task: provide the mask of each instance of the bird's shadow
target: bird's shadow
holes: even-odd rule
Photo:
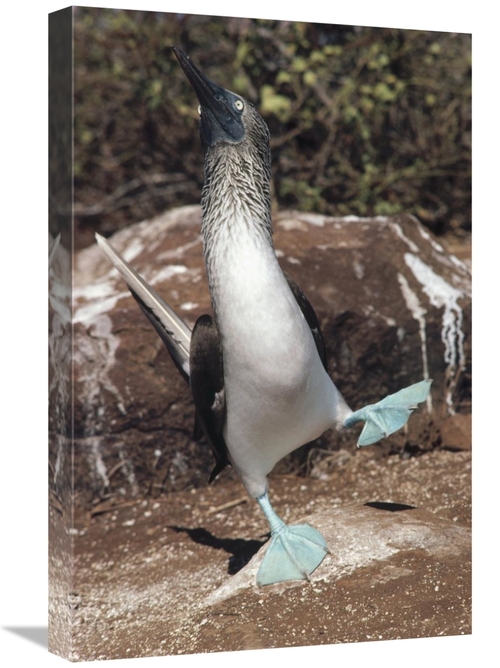
[[[228,570],[228,575],[234,575],[250,562],[252,558],[265,543],[267,539],[265,540],[257,540],[218,538],[204,528],[191,528],[175,526],[168,527],[178,533],[184,533],[188,535],[190,539],[199,544],[208,546],[214,549],[223,550],[232,556],[229,557]]]
[[[417,509],[416,507],[410,505],[398,503],[386,502],[381,502],[376,501],[372,502],[368,502],[363,505],[379,510],[382,510],[392,512],[398,512]]]
[[[228,564],[228,574],[233,575],[240,571],[243,567],[247,565],[252,558],[267,541],[269,534],[262,540],[258,540],[219,538],[206,529],[201,527],[193,528],[169,525],[169,528],[178,533],[186,533],[192,541],[201,545],[205,545],[214,549],[223,550],[231,555]],[[372,501],[364,504],[365,506],[380,510],[392,512],[399,512],[416,509],[414,506],[398,503]]]

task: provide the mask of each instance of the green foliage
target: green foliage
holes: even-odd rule
[[[169,47],[174,43],[184,49],[211,79],[247,97],[259,108],[269,126],[272,138],[274,190],[278,205],[332,214],[387,215],[403,211],[416,214],[437,233],[470,228],[471,41],[469,35],[270,21],[79,8],[75,12],[75,187],[77,219],[81,226],[108,232],[174,206],[198,201],[204,174],[197,130],[197,102]]]
[[[260,110],[263,115],[273,115],[282,122],[286,122],[290,120],[292,109],[291,100],[286,96],[278,94],[273,86],[269,85],[263,85],[260,90]]]

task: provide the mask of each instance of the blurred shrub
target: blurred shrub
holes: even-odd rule
[[[203,181],[203,167],[197,127],[197,101],[169,46],[178,44],[211,79],[256,103],[268,124],[272,137],[274,197],[279,208],[298,208],[332,215],[414,213],[437,234],[453,231],[460,234],[470,229],[471,123],[471,35],[243,19],[77,8],[75,12],[75,210],[81,244],[91,243],[94,229],[106,234],[174,206],[198,202]]]

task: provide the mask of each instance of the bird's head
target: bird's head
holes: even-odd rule
[[[200,134],[202,146],[205,153],[220,144],[245,145],[253,146],[260,152],[269,153],[269,132],[266,124],[253,105],[240,96],[219,86],[211,81],[194,65],[189,57],[181,50],[174,46],[172,48],[185,74],[198,97],[200,118]]]

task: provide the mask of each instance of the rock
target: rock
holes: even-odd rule
[[[347,579],[356,587],[356,582],[359,578],[373,588],[390,581],[403,579],[413,575],[412,570],[396,565],[412,559],[415,555],[430,562],[455,568],[460,564],[470,562],[471,538],[470,529],[439,518],[431,513],[400,504],[388,503],[374,503],[370,505],[345,507],[315,514],[297,522],[299,524],[305,521],[321,531],[331,552],[311,576],[310,581],[313,585]],[[256,577],[267,548],[267,543],[253,558],[248,565],[214,592],[207,601],[208,606],[218,604],[249,588],[258,591]],[[277,594],[284,590],[303,585],[299,580],[274,584],[264,588]],[[396,588],[408,603],[408,592],[395,583]],[[418,588],[413,592],[418,597]]]
[[[387,441],[398,449],[406,445],[425,448],[439,441],[440,423],[457,412],[470,410],[470,273],[466,265],[445,251],[414,217],[334,218],[297,212],[281,212],[274,217],[275,245],[281,265],[299,282],[319,316],[329,355],[329,373],[352,407],[358,408],[425,377],[433,377],[432,399],[411,418],[408,428]],[[108,493],[131,494],[174,490],[205,484],[213,462],[208,446],[191,441],[193,410],[189,390],[176,370],[156,333],[142,314],[117,273],[95,244],[76,255],[74,306],[75,418],[75,486],[82,503]],[[192,326],[199,315],[210,310],[199,231],[200,207],[191,205],[127,228],[109,239],[113,245]],[[321,438],[322,448],[354,447],[358,432],[341,435],[330,433]],[[304,453],[292,454],[279,470],[304,463]]]
[[[72,540],[75,567],[67,590],[59,585],[62,570],[70,563],[52,550],[49,561],[51,576],[50,635],[52,650],[62,653],[58,630],[64,621],[72,631],[66,658],[82,661],[232,651],[259,648],[284,647],[471,634],[470,483],[471,453],[466,451],[431,450],[408,460],[394,455],[372,460],[364,449],[326,480],[272,475],[271,488],[277,510],[289,523],[310,522],[325,534],[331,551],[309,582],[297,581],[256,588],[254,577],[266,538],[267,524],[257,504],[242,496],[241,483],[219,478],[213,485],[144,499],[104,502],[89,512],[76,508]],[[51,545],[55,546],[53,532],[61,536],[60,514],[50,510]]]
[[[472,446],[472,423],[471,414],[456,414],[443,420],[440,429],[442,442],[444,446],[451,449],[464,450],[469,450]]]
[[[259,648],[466,634],[471,633],[470,530],[447,521],[440,521],[429,513],[413,510],[390,512],[357,506],[310,518],[327,536],[332,552],[312,576],[311,583],[281,583],[258,590],[239,573],[210,596],[206,612],[197,618],[212,621],[194,629],[192,648],[202,647],[211,641],[214,650]],[[250,572],[257,563],[247,566]],[[218,632],[214,639],[214,625]]]

